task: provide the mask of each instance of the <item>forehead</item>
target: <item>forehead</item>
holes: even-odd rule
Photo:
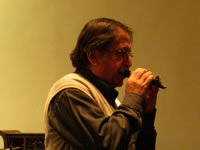
[[[130,42],[130,37],[128,33],[124,30],[122,28],[118,28],[117,30],[116,39],[117,41],[121,41],[124,42],[122,41]]]
[[[124,30],[120,28],[118,28],[116,34],[116,40],[110,45],[110,49],[118,49],[122,48],[131,49],[131,42],[129,34]]]

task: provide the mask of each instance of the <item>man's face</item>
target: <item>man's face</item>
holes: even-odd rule
[[[109,84],[114,88],[118,86],[122,86],[124,77],[121,74],[119,70],[121,70],[128,69],[131,65],[131,56],[129,55],[131,51],[131,44],[129,35],[123,30],[120,27],[118,30],[117,39],[109,48],[108,52],[105,52],[102,56],[97,59],[99,59],[99,63],[98,67],[100,78],[107,82]]]

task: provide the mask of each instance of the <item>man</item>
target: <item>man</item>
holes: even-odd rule
[[[117,106],[115,99],[119,93],[114,88],[122,85],[125,77],[124,72],[128,70],[131,65],[131,53],[132,32],[127,26],[115,20],[104,18],[97,18],[87,23],[81,32],[75,48],[71,54],[71,60],[73,65],[76,69],[75,73],[68,74],[55,83],[51,89],[46,102],[45,111],[45,142],[46,150],[135,150],[151,150],[155,149],[156,132],[154,129],[155,107],[158,88],[153,85],[150,89],[150,84],[153,79],[152,73],[143,68],[139,68],[132,72],[130,76],[127,80],[124,98],[122,104]]]

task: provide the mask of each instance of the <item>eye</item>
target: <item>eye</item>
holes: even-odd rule
[[[122,50],[119,50],[116,52],[117,56],[122,57],[126,57],[130,56],[133,57],[132,51],[129,49],[130,50],[124,49],[120,49]]]

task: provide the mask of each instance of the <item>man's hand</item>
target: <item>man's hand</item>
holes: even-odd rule
[[[136,69],[136,70],[132,72],[127,81],[126,88],[126,93],[132,92],[138,95],[143,97],[145,100],[146,96],[146,95],[149,89],[150,84],[153,79],[153,77],[152,72],[146,71],[148,70],[141,68],[140,68]]]
[[[153,112],[155,108],[156,103],[157,95],[159,88],[155,86],[152,86],[151,89],[149,88],[150,84],[153,79],[154,75],[153,77],[152,72],[146,71],[148,70],[141,68],[139,68],[134,71],[133,71],[127,81],[126,88],[126,93],[132,92],[144,98],[146,103],[144,110],[146,112]]]
[[[150,88],[146,95],[145,100],[146,104],[144,110],[146,112],[153,112],[155,108],[157,98],[157,94],[159,90],[159,88],[155,86],[152,86],[151,89]]]

